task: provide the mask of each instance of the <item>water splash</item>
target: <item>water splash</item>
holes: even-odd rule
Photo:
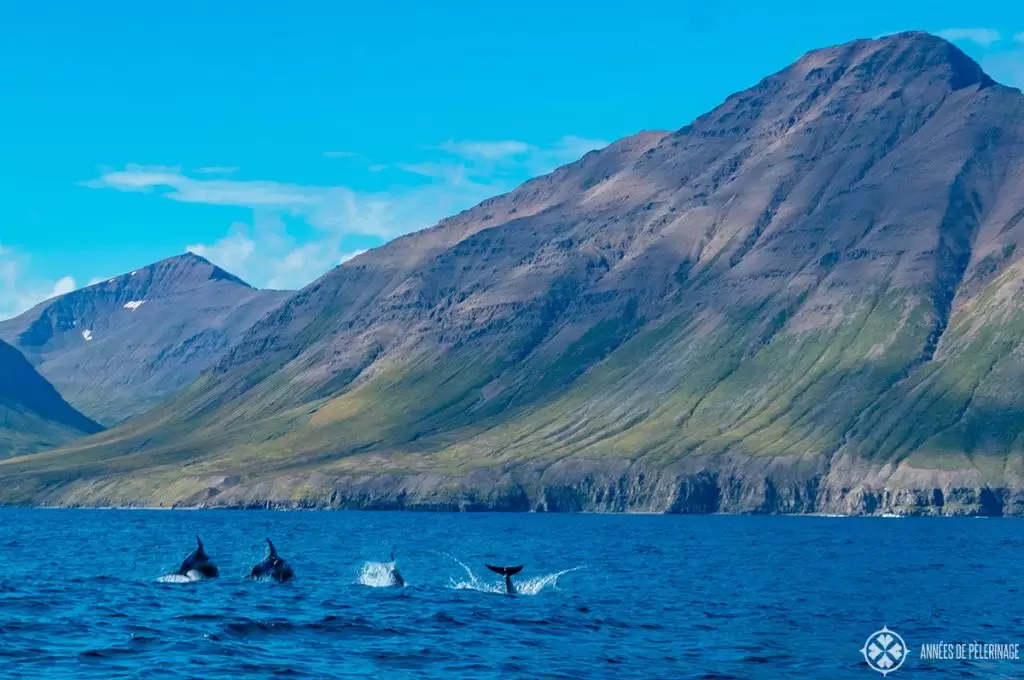
[[[253,576],[249,576],[248,579],[254,582],[261,583],[265,583],[274,584],[278,582],[270,575],[266,574],[267,575]]]
[[[518,594],[531,595],[537,595],[545,588],[549,586],[555,587],[559,578],[564,575],[581,569],[584,567],[575,567],[539,577],[524,580],[515,584]]]
[[[491,580],[483,581],[478,578],[471,568],[451,554],[446,555],[461,566],[466,575],[465,581],[450,577],[449,587],[458,590],[473,590],[490,593],[505,594],[505,587],[504,582]],[[555,587],[559,578],[566,574],[582,569],[584,567],[575,567],[538,577],[523,579],[516,579],[514,582],[517,594],[522,595],[537,595],[549,586]]]
[[[357,581],[362,585],[370,587],[393,587],[392,574],[395,568],[395,562],[381,562],[367,561],[363,564]]]
[[[179,584],[194,583],[205,580],[207,578],[196,570],[189,570],[185,575],[176,573],[163,575],[157,579],[157,583],[166,583]]]

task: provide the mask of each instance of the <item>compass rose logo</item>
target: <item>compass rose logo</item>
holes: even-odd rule
[[[889,673],[900,668],[905,661],[907,652],[906,645],[901,636],[885,627],[869,636],[861,651],[868,665],[874,670],[885,676]]]

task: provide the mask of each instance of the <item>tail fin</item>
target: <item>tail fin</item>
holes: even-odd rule
[[[509,567],[495,566],[488,564],[484,565],[490,570],[504,576],[511,576],[520,572],[524,567],[524,565]]]

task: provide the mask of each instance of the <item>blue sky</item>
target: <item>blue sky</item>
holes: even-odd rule
[[[645,129],[674,129],[816,47],[913,28],[945,34],[978,60],[998,81],[1024,88],[1024,2],[953,2],[765,3],[752,0],[580,3],[557,0],[505,2],[174,2],[4,2],[0,10],[0,286],[0,319],[46,297],[192,249],[259,286],[300,287],[348,256],[434,222],[619,137]]]

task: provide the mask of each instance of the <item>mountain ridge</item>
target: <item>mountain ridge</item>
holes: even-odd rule
[[[192,253],[181,254],[43,302],[15,318],[0,322],[0,337],[16,346],[70,401],[93,417],[112,425],[145,411],[192,381],[251,324],[291,294],[286,291],[259,291],[229,272]]]
[[[48,503],[705,512],[899,512],[945,514],[1019,514],[1024,511],[1024,404],[1012,388],[1024,349],[1024,316],[1016,313],[1024,277],[1018,244],[1024,237],[1024,94],[994,82],[958,48],[929,34],[908,33],[816,50],[676,131],[632,136],[418,233],[403,237],[335,268],[257,322],[192,385],[150,414],[75,447],[0,464],[0,473],[21,479],[20,492],[0,499]]]

